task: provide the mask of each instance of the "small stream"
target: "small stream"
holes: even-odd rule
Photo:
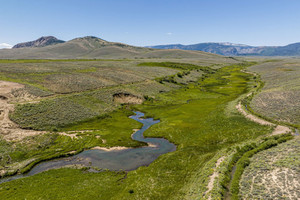
[[[151,163],[161,155],[166,153],[171,152],[176,150],[176,146],[172,143],[165,139],[161,138],[145,138],[143,135],[144,131],[153,125],[159,123],[159,120],[153,120],[153,118],[142,119],[145,113],[139,112],[135,112],[136,115],[129,117],[143,124],[143,127],[132,135],[132,139],[134,140],[151,144],[151,146],[146,146],[137,148],[133,148],[121,150],[116,150],[108,151],[96,149],[90,150],[86,150],[76,155],[65,158],[61,158],[48,161],[42,162],[33,167],[28,173],[9,177],[0,179],[0,183],[6,182],[17,179],[25,177],[34,175],[52,169],[56,169],[73,165],[80,165],[90,167],[96,167],[102,169],[108,169],[113,171],[117,171],[122,170],[127,171],[134,170],[141,166],[146,166]]]

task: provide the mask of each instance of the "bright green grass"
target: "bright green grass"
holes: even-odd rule
[[[7,185],[1,187],[0,192],[0,199],[13,199],[17,200],[26,199],[30,200],[33,199],[41,199],[45,200],[52,199],[83,199],[87,200],[91,199],[107,199],[107,196],[113,196],[119,192],[122,188],[122,183],[121,179],[126,175],[123,173],[106,172],[104,173],[88,173],[84,171],[80,170],[70,169],[62,169],[60,170],[50,171],[40,175],[40,180],[45,183],[41,186],[36,187],[29,182],[34,183],[36,179],[33,177],[26,178],[29,184],[24,186],[21,179],[20,185],[11,186]],[[29,187],[33,187],[31,191],[24,195],[19,192]],[[68,192],[63,191],[72,191],[72,193]],[[68,179],[65,178],[67,175]]]
[[[111,172],[105,172],[98,174],[87,174],[79,170],[69,169],[54,170],[36,175],[30,178],[21,179],[0,185],[0,196],[6,199],[75,199],[120,199],[191,199],[191,196],[202,198],[203,190],[191,191],[184,185],[191,184],[200,186],[207,178],[206,172],[201,170],[208,161],[220,150],[241,142],[247,141],[270,132],[269,127],[259,125],[246,119],[236,111],[228,115],[226,111],[229,103],[247,91],[252,84],[251,75],[240,72],[243,66],[230,66],[219,69],[215,74],[210,74],[207,78],[200,82],[181,89],[160,95],[152,102],[148,102],[134,108],[144,112],[148,115],[160,119],[161,123],[155,125],[145,132],[146,136],[164,137],[178,145],[177,151],[161,156],[148,167],[141,167],[134,171],[129,172],[127,178],[121,181],[117,181],[116,177],[121,178],[125,176]],[[87,124],[73,128],[82,128],[86,126],[96,127],[96,124]],[[191,180],[200,180],[195,182]]]
[[[105,144],[101,144],[100,146],[111,147],[115,146],[138,147],[144,145],[143,143],[137,141],[131,140],[131,134],[133,133],[133,129],[137,129],[142,127],[142,124],[129,118],[129,116],[134,114],[134,113],[124,108],[119,110],[118,110],[106,115],[102,118],[97,118],[84,122],[72,125],[66,127],[61,129],[60,131],[65,131],[88,130],[95,130],[88,135],[97,135],[101,137],[101,138],[107,142]]]

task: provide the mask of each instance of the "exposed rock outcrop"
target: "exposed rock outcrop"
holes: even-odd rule
[[[114,102],[120,103],[123,104],[140,104],[145,100],[142,98],[129,93],[118,93],[113,95]]]

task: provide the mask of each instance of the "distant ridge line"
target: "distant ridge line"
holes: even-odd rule
[[[188,45],[176,44],[161,45],[151,46],[146,46],[150,48],[161,49],[175,49],[201,51],[227,56],[300,56],[300,43],[295,43],[284,46],[253,46],[242,44],[237,44],[226,42],[209,42],[205,43],[201,43]]]

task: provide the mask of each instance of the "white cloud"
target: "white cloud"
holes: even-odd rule
[[[14,46],[6,43],[0,43],[0,49],[5,48],[11,48]]]
[[[165,34],[169,35],[172,35],[174,33],[169,32]]]

